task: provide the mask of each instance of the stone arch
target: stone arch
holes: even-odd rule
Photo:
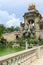
[[[29,19],[28,22],[30,25],[30,21],[32,25],[34,22],[34,20],[33,19]]]

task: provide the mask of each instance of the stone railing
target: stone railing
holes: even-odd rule
[[[0,65],[27,65],[31,63],[38,58],[40,58],[40,51],[42,56],[43,48],[43,46],[39,46],[37,47],[36,47],[26,50],[19,52],[11,54],[4,56],[0,57]]]

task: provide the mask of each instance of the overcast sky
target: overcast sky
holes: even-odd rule
[[[0,24],[3,24],[8,27],[12,26],[17,27],[15,26],[20,26],[20,22],[23,22],[23,17],[24,13],[28,10],[28,5],[32,3],[35,3],[36,7],[42,15],[43,17],[43,0],[0,0]]]

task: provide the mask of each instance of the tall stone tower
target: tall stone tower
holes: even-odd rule
[[[36,8],[34,4],[30,4],[32,5],[29,5],[28,10],[28,12],[27,12],[23,15],[24,19],[24,23],[21,23],[22,31],[30,31],[30,29],[33,29],[34,32],[37,37],[39,37],[39,31],[38,33],[39,29],[39,25],[38,22],[40,22],[40,20],[42,17],[38,10]]]

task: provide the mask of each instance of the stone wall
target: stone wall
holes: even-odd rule
[[[16,40],[16,38],[17,34],[19,38],[20,37],[22,36],[21,32],[13,32],[9,33],[6,33],[2,35],[6,40],[7,38],[7,41],[12,41]]]
[[[39,34],[43,40],[43,31],[41,30]]]

